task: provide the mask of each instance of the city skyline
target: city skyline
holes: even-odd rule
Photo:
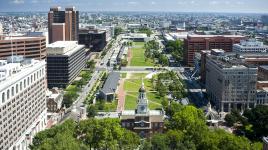
[[[63,7],[68,6],[75,6],[78,10],[83,11],[141,11],[174,12],[207,12],[240,13],[268,13],[268,10],[266,6],[268,6],[268,1],[264,0],[255,1],[245,0],[241,0],[233,2],[229,0],[225,1],[217,0],[192,0],[188,1],[178,0],[165,0],[167,1],[155,0],[146,1],[138,0],[112,0],[114,1],[106,0],[90,0],[90,2],[86,0],[79,0],[75,1],[69,0],[10,0],[8,1],[0,0],[0,12],[17,12],[40,11],[47,11],[49,7],[54,6],[62,5]]]

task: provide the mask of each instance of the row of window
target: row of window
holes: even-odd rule
[[[20,92],[26,88],[31,84],[37,80],[44,76],[45,72],[43,67],[42,71],[41,69],[37,71],[30,76],[29,76],[22,81],[21,81],[17,84],[16,85],[11,87],[11,89],[7,89],[7,90],[1,93],[1,97],[0,104],[5,102],[13,97]]]

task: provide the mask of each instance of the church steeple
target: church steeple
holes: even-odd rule
[[[143,80],[142,78],[142,84],[140,89],[139,90],[138,102],[137,107],[137,113],[142,114],[147,113],[149,109],[148,108],[148,100],[146,96],[146,92]]]

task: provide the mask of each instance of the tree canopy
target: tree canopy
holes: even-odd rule
[[[79,122],[77,125],[74,121],[70,120],[65,121],[63,124],[55,126],[50,129],[40,132],[33,138],[33,144],[29,147],[33,150],[40,150],[38,149],[47,150],[55,149],[58,150],[66,150],[87,149],[92,149],[90,148],[99,149],[107,149],[111,150],[124,149],[134,149],[138,147],[140,141],[138,135],[135,133],[127,130],[121,127],[118,119],[99,119],[101,120],[93,119],[89,119]]]
[[[214,150],[257,150],[261,150],[261,143],[253,143],[245,137],[241,136],[236,136],[221,129],[210,129],[206,126],[206,122],[203,111],[192,106],[183,106],[179,104],[172,103],[170,107],[176,110],[172,110],[171,115],[169,120],[166,124],[167,128],[167,132],[163,134],[158,134],[154,135],[151,139],[147,139],[143,144],[142,149],[145,150],[153,149],[160,150],[173,150],[177,149],[184,150],[194,150],[198,149],[203,150],[207,149]]]

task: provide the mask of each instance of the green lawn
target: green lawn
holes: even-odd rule
[[[151,61],[153,60],[147,59],[147,61],[145,61],[145,57],[144,55],[145,51],[144,46],[144,42],[134,42],[133,44],[133,48],[131,49],[132,53],[132,60],[131,58],[130,66],[154,66],[154,63]]]
[[[120,74],[121,78],[126,78],[127,74],[128,73],[122,73]]]
[[[139,95],[138,91],[141,86],[142,80],[146,75],[147,74],[131,74],[131,79],[126,79],[124,85],[124,89],[126,93],[125,102],[125,109],[127,110],[134,109],[136,108],[138,93]],[[149,101],[149,108],[152,109],[161,108],[161,99],[154,90],[151,82],[150,79],[144,79],[144,82],[147,93],[147,97]]]
[[[117,107],[117,100],[115,100],[111,102],[106,102],[104,108],[105,111],[108,112],[112,111],[116,111]]]
[[[78,87],[75,85],[69,85],[66,89],[66,91],[78,91]]]
[[[140,93],[136,92],[127,92],[127,94],[125,98],[125,110],[131,110],[136,109],[138,97],[138,94]],[[157,97],[154,93],[147,93],[147,97],[149,101],[149,108],[152,110],[161,108],[161,100],[159,99],[154,99],[152,98]],[[152,99],[150,99],[151,97]]]

